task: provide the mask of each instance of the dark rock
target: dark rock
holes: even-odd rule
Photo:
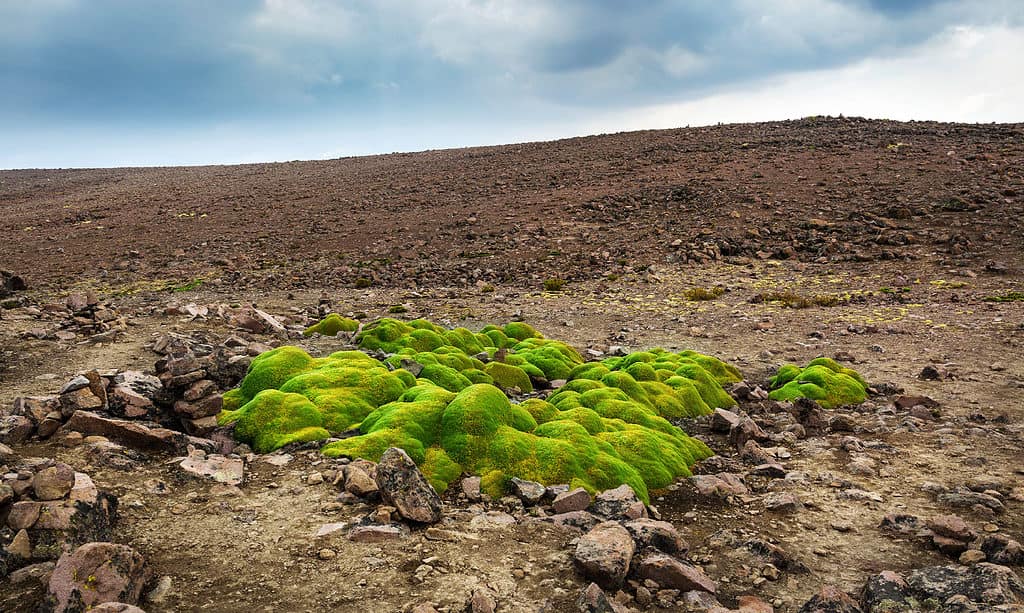
[[[751,465],[755,465],[770,464],[776,460],[767,452],[754,440],[748,440],[740,451],[740,459],[744,462]]]
[[[136,603],[140,597],[145,579],[145,562],[143,556],[128,546],[110,543],[96,542],[83,545],[74,551],[61,556],[50,579],[46,603],[49,610],[55,613],[77,613],[91,610],[97,605],[108,602]]]
[[[435,523],[441,519],[442,502],[437,493],[404,450],[392,447],[385,451],[377,467],[375,480],[384,500],[396,508],[401,516],[408,520],[423,523]]]
[[[585,577],[604,587],[613,589],[621,586],[629,569],[635,549],[634,541],[628,531],[616,522],[609,521],[597,525],[579,539],[574,554],[574,561]]]
[[[984,536],[977,547],[985,554],[989,562],[1006,566],[1024,564],[1024,550],[1021,543],[1004,535],[998,534]]]
[[[671,523],[649,519],[637,519],[625,523],[624,527],[628,530],[639,546],[644,547],[653,547],[670,554],[682,554],[688,550],[688,546]]]
[[[748,440],[762,441],[767,440],[767,436],[763,430],[748,416],[743,416],[737,423],[733,425],[729,432],[729,442],[735,449],[740,449],[745,445]]]
[[[774,566],[781,570],[787,570],[793,572],[806,572],[806,567],[782,548],[767,541],[762,539],[757,538],[749,540],[744,543],[744,547],[752,553],[765,559]]]
[[[800,613],[863,613],[857,603],[844,592],[835,587],[827,586],[822,588],[820,592],[811,597],[799,610]]]
[[[661,554],[648,555],[641,561],[637,571],[639,578],[654,580],[660,587],[685,591],[695,590],[707,592],[713,594],[717,592],[717,584],[706,575],[701,569],[681,562],[670,556]]]
[[[879,527],[881,530],[890,534],[906,537],[915,535],[923,529],[924,525],[920,518],[916,516],[905,514],[889,514],[884,517]]]
[[[761,464],[750,470],[751,474],[767,477],[774,479],[780,479],[785,477],[787,472],[784,467],[784,466],[776,462],[771,462],[769,463]]]
[[[1009,567],[984,562],[971,566],[950,565],[928,567],[914,570],[907,577],[907,582],[916,597],[921,600],[935,597],[941,601],[957,595],[964,595],[972,602],[996,605],[1005,604],[1018,604],[1024,601],[1024,583]]]
[[[610,519],[638,519],[647,515],[646,508],[630,486],[624,484],[619,487],[601,492],[590,506],[590,511],[595,514]]]
[[[614,601],[609,599],[602,589],[595,583],[590,583],[587,587],[582,590],[576,601],[576,606],[581,613],[618,613],[625,610],[623,607]]]
[[[987,508],[996,513],[1001,513],[1005,507],[1003,503],[997,498],[991,495],[972,491],[965,488],[958,488],[957,490],[940,494],[937,498],[937,502],[956,508],[973,508],[976,504]]]
[[[939,404],[938,402],[926,396],[899,396],[894,402],[894,406],[900,410],[908,410],[916,406],[922,406],[928,409],[938,408]]]
[[[909,586],[902,576],[892,571],[882,571],[881,573],[871,576],[866,583],[862,593],[862,604],[865,611],[871,613],[878,608],[902,604],[911,594]],[[893,605],[886,605],[886,603],[893,603]]]

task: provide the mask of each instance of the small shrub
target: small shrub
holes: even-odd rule
[[[362,289],[370,287],[372,284],[371,280],[365,277],[358,277],[355,282],[355,289]]]
[[[1016,291],[1012,291],[1004,294],[985,297],[984,300],[988,302],[1013,302],[1024,301],[1024,292]]]
[[[408,312],[408,308],[402,304],[398,304],[389,307],[388,312],[392,314],[399,314]]]
[[[724,287],[718,286],[710,288],[697,287],[684,291],[684,297],[690,301],[708,301],[716,299],[722,295],[725,291]]]

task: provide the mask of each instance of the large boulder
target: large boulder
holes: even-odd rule
[[[401,516],[408,520],[421,523],[437,523],[441,518],[442,501],[437,493],[405,451],[399,448],[388,448],[381,457],[376,470],[375,480],[383,499],[396,508]]]
[[[599,524],[579,539],[574,554],[574,560],[584,576],[603,587],[614,589],[621,586],[628,572],[635,550],[635,545],[631,534],[617,522],[609,521]]]
[[[993,605],[1016,604],[1024,603],[1024,582],[1008,567],[990,563],[981,563],[971,566],[952,565],[927,567],[914,570],[907,577],[908,584],[919,599],[936,598],[943,601],[955,595],[964,595],[973,602]]]
[[[145,582],[145,562],[143,556],[128,546],[102,542],[94,542],[83,545],[74,551],[61,555],[50,579],[47,596],[47,609],[56,613],[79,613],[92,610],[96,606],[106,602],[132,604],[138,601]]]

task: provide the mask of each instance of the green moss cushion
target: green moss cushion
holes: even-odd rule
[[[711,455],[709,448],[670,423],[667,419],[711,413],[712,409],[736,404],[722,386],[741,379],[735,368],[709,356],[690,352],[672,353],[658,349],[588,364],[570,345],[544,337],[524,322],[486,327],[476,334],[464,328],[446,330],[426,320],[403,321],[387,318],[365,325],[354,341],[363,349],[393,354],[381,362],[360,351],[338,352],[324,358],[313,358],[296,347],[281,347],[255,358],[240,387],[226,394],[221,424],[235,423],[235,436],[262,453],[292,442],[318,440],[356,429],[357,434],[324,446],[325,455],[359,457],[376,461],[389,446],[403,448],[440,492],[465,472],[480,475],[484,489],[495,497],[503,494],[512,476],[548,484],[567,483],[593,492],[628,484],[646,501],[650,492],[689,474],[692,464]],[[564,379],[568,382],[545,400],[532,397],[518,404],[511,402],[505,389],[531,394],[537,382]]]
[[[356,320],[345,318],[335,313],[331,313],[325,318],[316,324],[308,328],[303,332],[304,336],[310,336],[315,333],[330,337],[335,336],[340,332],[353,332],[358,330],[359,324]]]
[[[846,368],[829,358],[817,358],[802,369],[794,365],[784,365],[770,382],[772,390],[769,395],[771,399],[779,401],[790,401],[803,397],[814,400],[824,408],[834,408],[838,406],[859,404],[865,401],[867,384],[858,372],[852,369]]]

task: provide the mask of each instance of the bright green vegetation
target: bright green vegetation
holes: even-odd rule
[[[236,423],[235,437],[266,453],[289,443],[324,439],[355,429],[357,434],[322,447],[327,456],[360,457],[376,461],[389,446],[404,448],[438,491],[443,491],[464,472],[481,476],[485,492],[502,496],[512,476],[548,484],[565,483],[595,492],[627,483],[646,501],[650,490],[664,487],[690,472],[690,465],[713,454],[703,443],[688,436],[667,420],[710,413],[715,408],[735,405],[723,386],[741,380],[738,370],[720,360],[691,351],[673,353],[658,349],[586,363],[573,347],[543,337],[527,323],[515,322],[502,326],[488,326],[475,333],[462,327],[448,330],[423,319],[405,322],[387,318],[366,325],[354,340],[362,349],[392,354],[380,362],[360,351],[345,351],[314,359],[297,347],[280,347],[255,358],[240,387],[225,394],[225,411],[218,417],[221,424]],[[514,404],[509,393],[528,393],[558,378],[567,381],[546,399],[530,398]]]
[[[316,324],[308,328],[303,332],[304,336],[310,336],[315,333],[330,337],[336,336],[340,332],[353,332],[358,330],[359,324],[356,320],[343,317],[335,313],[331,313],[325,318]]]
[[[1024,292],[1015,291],[1011,291],[1003,294],[985,297],[984,300],[988,302],[1009,302],[1024,301]]]
[[[833,408],[843,405],[859,404],[865,401],[867,384],[856,370],[843,367],[830,358],[817,358],[802,369],[795,365],[784,365],[770,382],[772,390],[769,395],[771,399],[779,401],[791,401],[801,397],[805,397],[814,400],[824,408]]]

